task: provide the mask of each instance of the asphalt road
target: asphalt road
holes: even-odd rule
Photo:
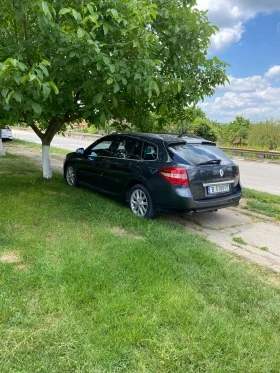
[[[240,166],[241,181],[243,186],[249,188],[273,194],[280,195],[280,164],[256,161],[249,161],[239,158],[234,159]],[[52,142],[52,146],[62,148],[70,151],[74,151],[81,146],[85,148],[90,145],[92,141],[75,139],[61,136],[55,136]],[[34,132],[22,130],[13,130],[13,136],[16,138],[41,144],[40,140]]]
[[[257,161],[249,161],[241,159],[234,159],[239,165],[242,185],[245,187],[273,194],[280,195],[280,163],[273,163]]]
[[[75,151],[77,148],[82,147],[86,148],[88,146],[92,143],[92,141],[80,140],[69,137],[57,136],[59,135],[55,136],[50,146],[57,147],[71,151]],[[13,137],[16,138],[27,141],[33,142],[41,145],[41,141],[37,135],[32,131],[21,130],[17,130],[13,129]]]

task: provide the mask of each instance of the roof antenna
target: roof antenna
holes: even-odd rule
[[[180,138],[184,136],[187,132],[186,130],[184,131],[177,136],[180,137]]]
[[[188,128],[186,128],[182,131],[183,132],[179,134],[178,137],[180,137],[180,138],[184,136],[186,134],[188,134],[188,131],[191,127],[190,123],[187,127]]]

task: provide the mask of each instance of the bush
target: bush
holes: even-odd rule
[[[255,124],[251,128],[249,134],[249,138],[248,138],[250,146],[263,148],[271,150],[276,150],[280,145],[280,119],[269,119]]]
[[[216,141],[218,137],[217,132],[214,126],[209,119],[198,117],[194,120],[192,127],[192,130],[195,135],[199,136],[211,141]]]

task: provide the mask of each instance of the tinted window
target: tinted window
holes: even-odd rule
[[[119,142],[116,149],[113,154],[113,156],[119,158],[123,158],[130,159],[133,151],[136,144],[136,140],[131,138],[122,138]]]
[[[156,160],[157,158],[157,147],[155,145],[148,143],[144,143],[142,154],[142,158],[145,160]]]
[[[87,149],[86,153],[89,155],[96,156],[111,156],[111,153],[113,140],[104,140],[93,146]]]
[[[221,160],[220,164],[228,164],[232,162],[221,150],[216,147],[212,145],[198,144],[194,144],[192,145],[177,145],[170,147],[171,153],[172,158],[178,158],[177,161],[186,163],[192,165],[196,165],[204,163],[210,161]]]

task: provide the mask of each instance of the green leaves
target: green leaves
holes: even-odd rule
[[[86,34],[86,31],[83,29],[79,27],[77,31],[77,35],[79,39],[83,38]]]
[[[50,81],[49,84],[50,88],[53,90],[56,95],[59,94],[59,91],[56,85],[53,81]]]
[[[42,115],[44,106],[41,103],[49,99],[52,93],[56,95],[59,93],[55,83],[51,81],[45,81],[49,76],[50,61],[44,59],[36,64],[34,64],[30,69],[26,64],[15,58],[8,58],[2,65],[2,69],[0,72],[0,82],[3,87],[1,91],[0,103],[7,113],[7,115],[12,115],[15,119],[19,113],[26,113],[26,117],[30,118],[30,108],[32,109],[34,118],[38,119]],[[12,110],[12,114],[8,114]]]
[[[45,124],[58,117],[70,121],[82,118],[92,120],[97,126],[99,120],[105,122],[109,118],[117,122],[141,128],[143,121],[159,122],[164,123],[172,111],[173,118],[178,117],[183,108],[214,92],[215,86],[226,81],[225,63],[214,57],[209,59],[207,55],[207,48],[215,29],[208,21],[205,13],[194,9],[194,1],[183,2],[179,0],[162,1],[158,0],[119,1],[115,0],[86,2],[71,0],[66,2],[41,0],[19,2],[23,5],[12,9],[10,0],[1,0],[8,12],[0,20],[1,43],[0,50],[0,109],[4,108],[19,121],[27,117]]]
[[[66,14],[70,12],[71,11],[67,8],[62,8],[61,10],[60,8],[59,15],[61,16]]]
[[[39,115],[40,116],[42,112],[42,106],[39,104],[34,102],[31,104],[33,111],[34,109],[35,114]]]
[[[157,81],[151,78],[149,78],[148,81],[148,92],[149,98],[151,98],[153,94],[154,91],[158,97],[160,95],[160,91]]]
[[[10,90],[6,88],[1,90],[1,94],[3,98],[7,98],[6,97],[9,91]]]
[[[50,83],[44,83],[42,86],[43,91],[44,99],[47,99],[49,95],[51,92],[51,88],[49,84]]]
[[[107,34],[109,30],[109,24],[106,22],[104,22],[103,25],[103,29],[104,35],[108,35]]]
[[[23,95],[19,92],[14,92],[13,98],[14,96],[14,98],[17,102],[21,103],[23,99]]]
[[[50,13],[47,3],[44,1],[42,1],[42,8],[45,15],[49,15]]]

